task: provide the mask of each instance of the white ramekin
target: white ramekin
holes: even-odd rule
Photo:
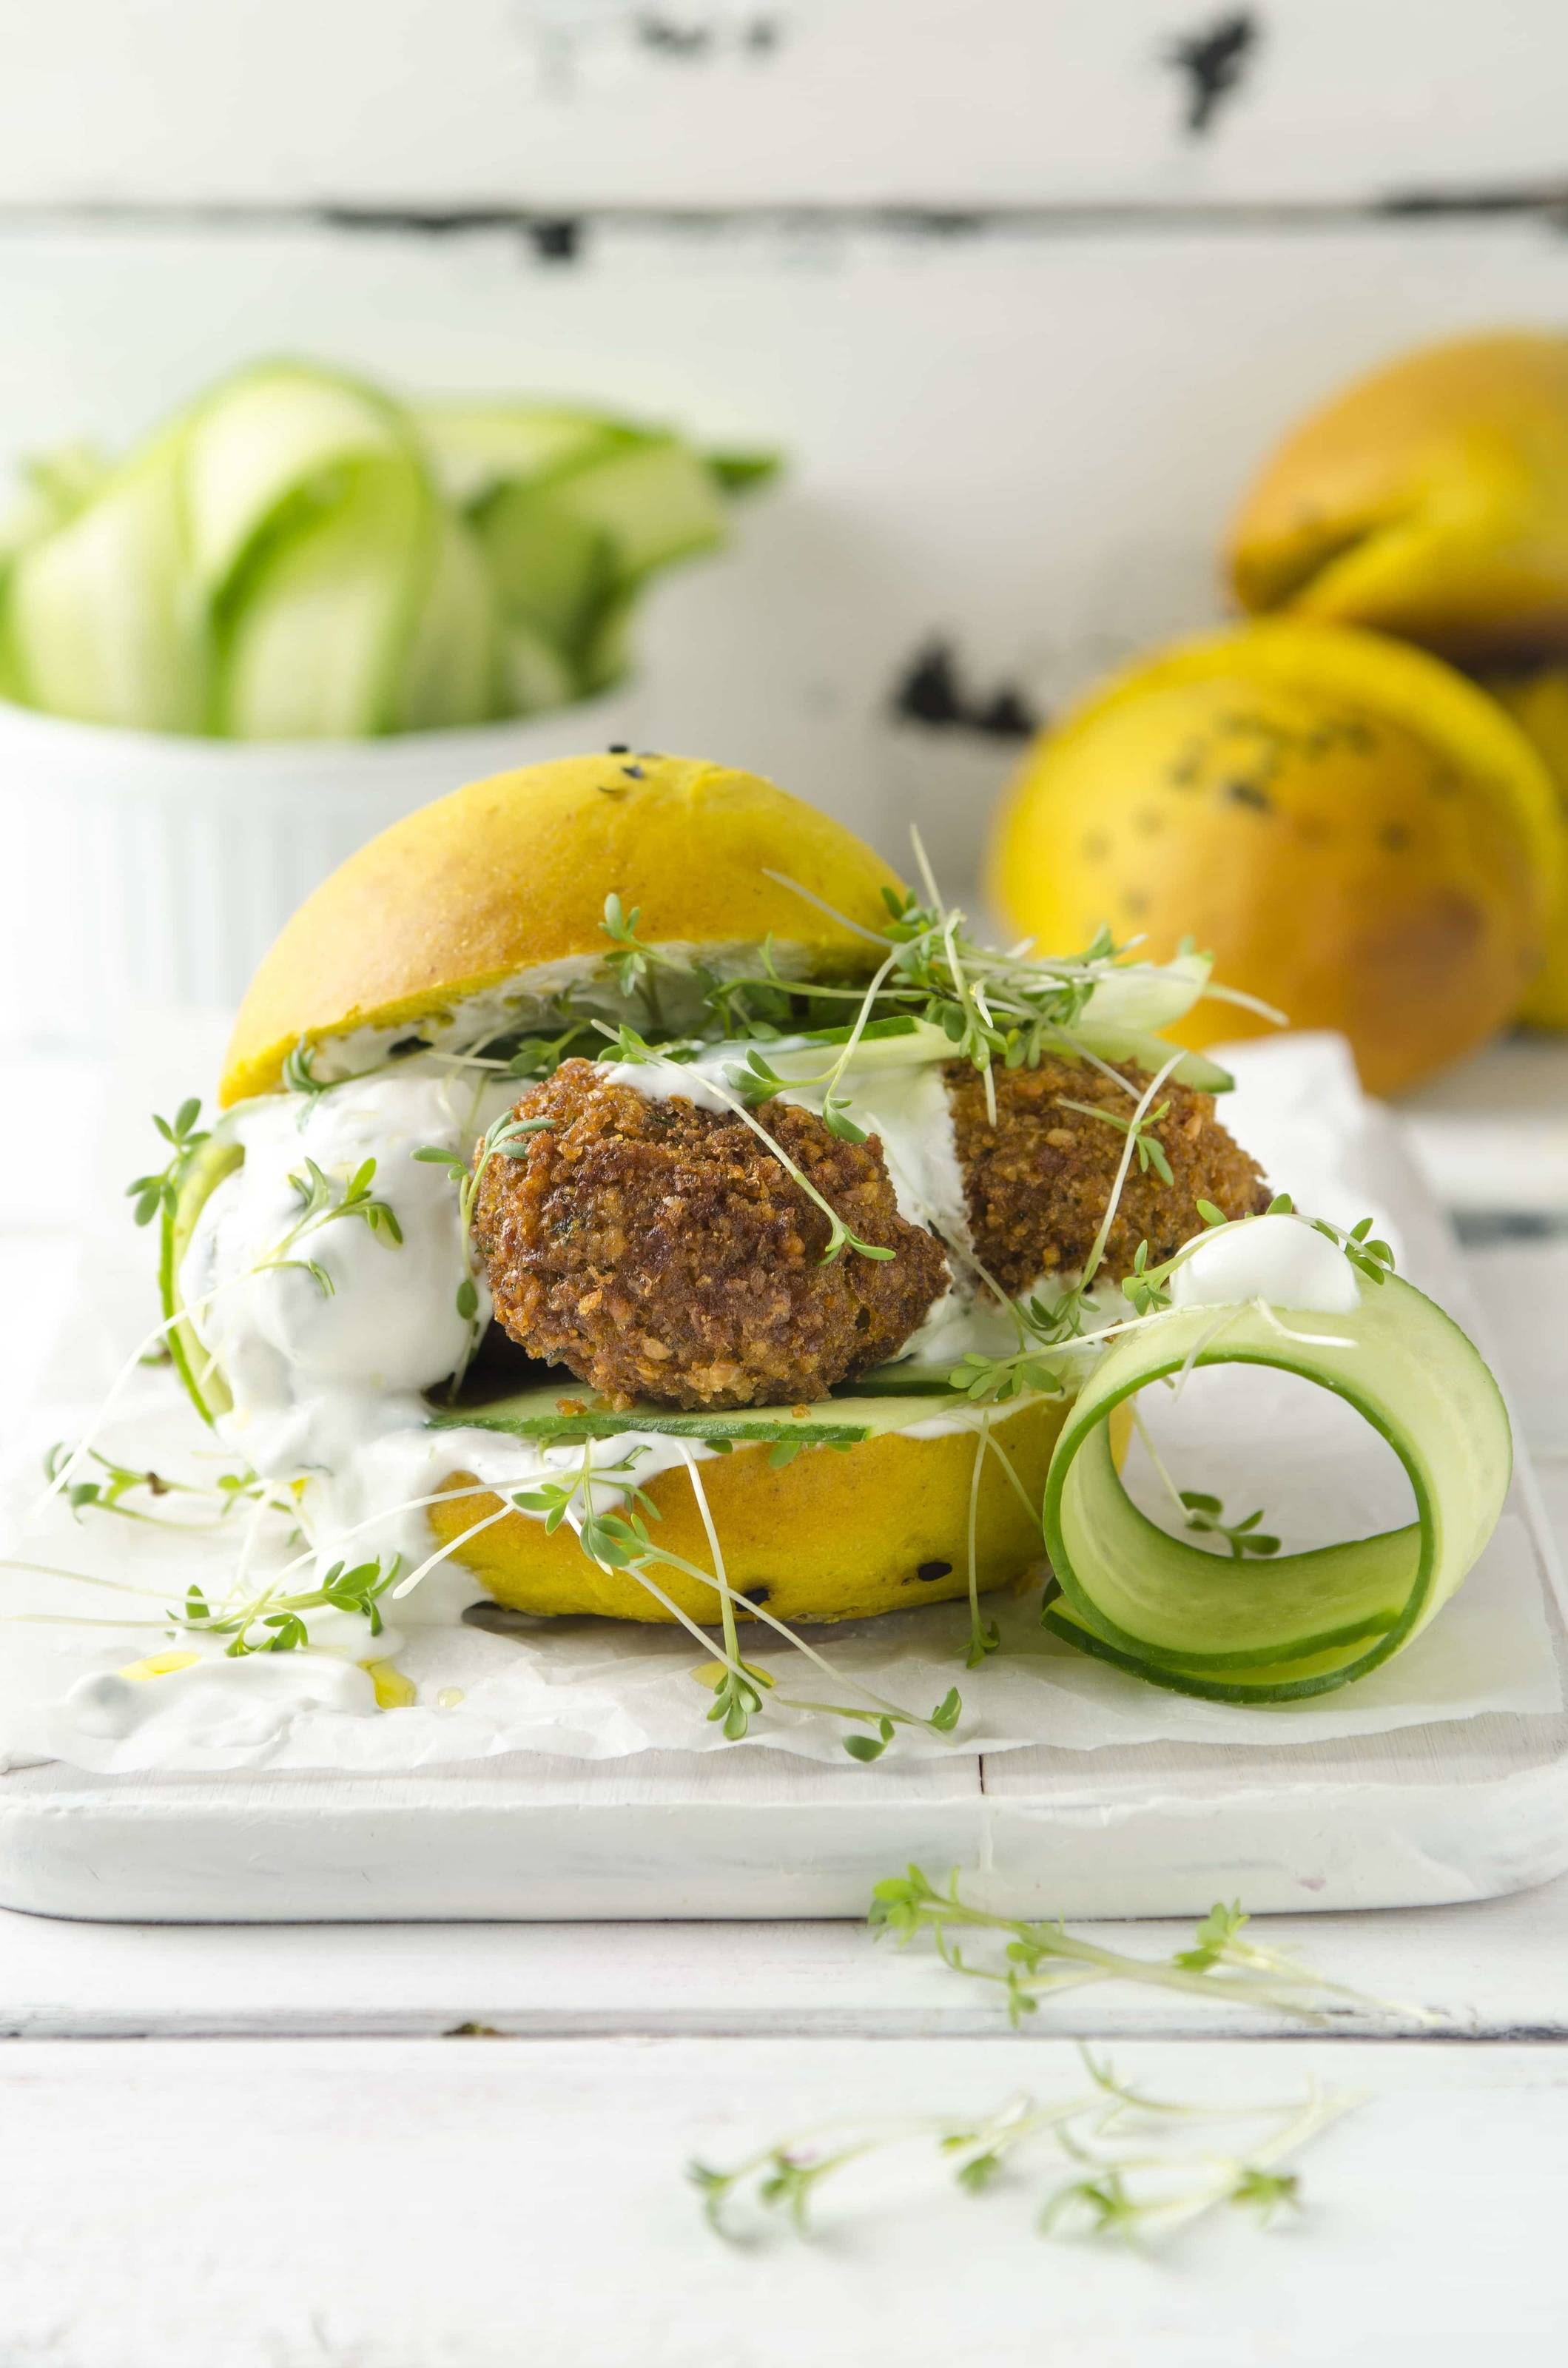
[[[371,741],[243,744],[85,725],[0,702],[0,1035],[38,1044],[80,1046],[102,1041],[108,1019],[130,1004],[233,1006],[275,933],[312,887],[366,839],[428,801],[487,773],[637,738],[635,689],[533,718],[478,728],[415,734]]]

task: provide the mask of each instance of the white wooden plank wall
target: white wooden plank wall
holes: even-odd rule
[[[525,388],[616,402],[790,451],[790,482],[746,513],[736,557],[669,585],[644,630],[647,737],[763,765],[904,851],[907,819],[925,818],[956,871],[1016,746],[982,730],[891,725],[892,693],[933,638],[951,645],[971,715],[1011,689],[1037,712],[1129,647],[1219,611],[1211,552],[1253,461],[1301,405],[1401,342],[1468,326],[1568,318],[1567,19],[1552,0],[1509,0],[1481,17],[1445,0],[1294,0],[1234,10],[1193,0],[383,0],[16,4],[9,70],[0,81],[0,453],[78,433],[122,438],[198,382],[261,350],[303,348],[432,389]],[[1202,77],[1173,62],[1179,49],[1232,75],[1198,133],[1189,125]]]
[[[346,205],[460,213],[496,208],[949,207],[1392,202],[1465,191],[1522,194],[1562,180],[1562,15],[1551,0],[1498,0],[1483,12],[1442,0],[231,0],[214,8],[192,0],[57,0],[48,8],[15,6],[9,69],[0,97],[0,195],[14,204]],[[1207,51],[1211,73],[1235,69],[1201,139],[1188,136],[1199,58]]]

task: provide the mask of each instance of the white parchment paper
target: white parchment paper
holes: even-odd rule
[[[178,1600],[191,1581],[220,1588],[234,1542],[228,1531],[178,1537],[99,1516],[75,1521],[56,1504],[40,1520],[38,1452],[48,1439],[78,1436],[145,1315],[146,1286],[132,1264],[146,1244],[125,1235],[86,1251],[80,1293],[37,1414],[0,1494],[0,1765],[58,1758],[96,1770],[256,1768],[394,1770],[524,1751],[600,1760],[642,1751],[732,1748],[705,1717],[709,1698],[692,1674],[700,1655],[684,1631],[569,1619],[497,1634],[459,1622],[408,1628],[396,1664],[418,1689],[412,1707],[377,1712],[364,1685],[355,1704],[278,1702],[278,1661],[243,1662],[233,1710],[198,1731],[161,1712],[124,1736],[92,1735],[62,1703],[76,1680],[165,1647],[157,1599]],[[861,1685],[924,1714],[956,1683],[965,1709],[952,1737],[901,1728],[889,1758],[1049,1745],[1085,1750],[1168,1738],[1288,1745],[1498,1712],[1549,1713],[1562,1704],[1550,1612],[1528,1530],[1515,1508],[1455,1600],[1408,1650],[1359,1684],[1314,1702],[1266,1710],[1211,1705],[1160,1691],[1074,1652],[1040,1629],[1037,1592],[986,1606],[1003,1627],[1003,1649],[973,1672],[962,1668],[968,1610],[949,1603],[806,1633],[837,1673],[833,1683],[756,1625],[746,1631],[745,1652],[776,1677],[776,1693],[749,1739],[812,1758],[841,1760],[843,1727],[780,1706],[777,1694],[856,1702]],[[1290,1550],[1408,1519],[1408,1486],[1388,1450],[1334,1399],[1284,1378],[1271,1398],[1253,1371],[1205,1373],[1153,1422],[1161,1453],[1183,1485],[1217,1494],[1234,1513],[1259,1504]],[[1238,1050],[1228,1123],[1301,1206],[1346,1224],[1372,1213],[1411,1278],[1468,1319],[1448,1234],[1387,1115],[1364,1101],[1339,1042],[1302,1036]],[[139,1375],[102,1442],[139,1466],[210,1474],[223,1463],[165,1372]],[[146,1602],[17,1568],[18,1561],[150,1588]],[[1157,1515],[1160,1484],[1135,1451],[1129,1486]],[[114,1623],[127,1600],[148,1626],[59,1624],[52,1615]],[[460,1606],[467,1582],[452,1573],[444,1600]],[[180,1679],[153,1680],[173,1704]]]

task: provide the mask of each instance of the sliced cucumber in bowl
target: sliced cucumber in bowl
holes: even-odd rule
[[[243,587],[220,609],[214,723],[223,735],[248,740],[368,737],[392,728],[422,601],[436,575],[439,520],[416,468],[400,455],[347,464],[318,496],[304,495],[285,528],[265,541],[242,576]]]
[[[185,427],[182,463],[191,563],[204,589],[216,600],[228,593],[258,541],[275,530],[279,518],[307,500],[325,506],[343,473],[378,460],[424,469],[420,450],[397,406],[377,391],[335,372],[290,362],[260,364],[221,385],[195,406]]]
[[[564,515],[608,538],[618,582],[637,583],[654,569],[716,546],[725,534],[725,512],[716,480],[696,450],[676,437],[662,437],[583,461],[546,481],[552,500]]]
[[[567,704],[624,674],[631,609],[652,572],[724,540],[726,494],[760,481],[773,464],[741,453],[710,461],[675,434],[555,404],[437,405],[415,411],[344,372],[285,359],[243,370],[185,409],[118,467],[68,448],[35,464],[29,494],[0,533],[0,696],[82,721],[142,729],[259,739],[341,737],[465,725]]]
[[[206,609],[190,571],[182,475],[183,435],[172,430],[108,479],[96,495],[55,529],[28,541],[10,565],[0,607],[0,692],[19,702],[85,723],[178,733],[203,730],[210,694],[210,645]]]
[[[617,581],[614,544],[609,533],[596,522],[577,518],[554,497],[549,485],[517,484],[501,487],[476,513],[473,529],[506,623],[545,640],[574,667],[580,664]]]
[[[529,484],[640,440],[638,431],[597,413],[549,405],[452,403],[420,406],[413,414],[416,429],[430,455],[445,495],[461,508],[472,512],[501,487]]]

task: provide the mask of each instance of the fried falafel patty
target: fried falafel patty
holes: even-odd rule
[[[1131,1093],[1087,1062],[1047,1057],[1037,1067],[994,1071],[997,1120],[989,1121],[983,1077],[966,1063],[950,1063],[945,1071],[974,1251],[988,1271],[1011,1295],[1022,1294],[1044,1276],[1082,1269],[1103,1218],[1126,1144],[1125,1126],[1065,1107],[1063,1098],[1129,1121],[1150,1079],[1131,1064],[1118,1067]],[[1152,1106],[1165,1114],[1140,1130],[1163,1148],[1172,1181],[1132,1158],[1110,1227],[1102,1270],[1113,1281],[1129,1273],[1140,1242],[1148,1240],[1151,1264],[1169,1257],[1198,1230],[1197,1199],[1211,1201],[1230,1220],[1263,1211],[1269,1198],[1258,1167],[1215,1119],[1213,1096],[1166,1081]]]
[[[476,1194],[473,1235],[486,1261],[497,1320],[529,1355],[562,1364],[621,1406],[642,1398],[690,1408],[804,1403],[897,1353],[949,1281],[946,1257],[935,1235],[901,1217],[877,1136],[857,1144],[837,1140],[816,1116],[784,1102],[764,1102],[753,1115],[858,1237],[896,1254],[876,1261],[847,1248],[825,1265],[829,1222],[740,1118],[702,1109],[678,1095],[653,1099],[574,1058],[520,1097],[515,1113],[552,1122],[528,1139],[526,1159],[492,1158]]]

